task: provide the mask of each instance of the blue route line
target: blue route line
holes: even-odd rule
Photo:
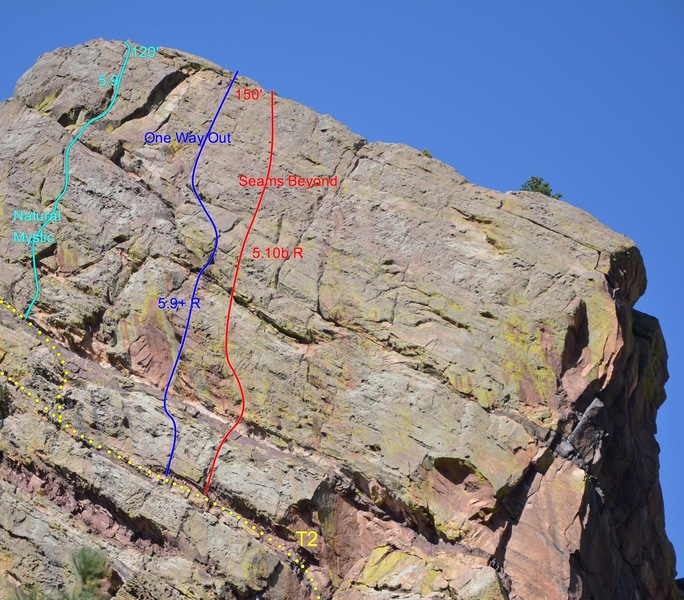
[[[218,248],[219,234],[215,223],[203,202],[195,186],[195,179],[197,167],[208,138],[238,75],[236,70],[203,140],[193,166],[191,177],[191,184],[194,195],[212,226],[215,234],[214,246],[211,255],[199,273],[194,286],[185,328],[176,359],[173,366],[164,394],[163,404],[165,413],[172,423],[174,432],[173,443],[166,470],[166,477],[170,474],[171,466],[177,443],[177,423],[168,409],[168,396],[184,347],[190,326],[195,297],[202,275],[213,261]]]
[[[57,210],[60,201],[67,192],[69,183],[69,158],[71,149],[90,125],[98,121],[106,116],[111,111],[118,96],[121,80],[131,52],[131,47],[129,43],[124,40],[127,50],[115,87],[113,95],[107,108],[104,112],[86,122],[78,133],[66,148],[64,161],[65,181],[63,190],[56,199],[50,216],[54,216]],[[28,319],[30,313],[39,296],[40,288],[38,277],[35,246],[37,238],[51,221],[47,219],[32,238],[32,261],[34,278],[36,290],[33,299],[25,312],[25,319]]]

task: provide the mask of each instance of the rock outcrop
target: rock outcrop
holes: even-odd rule
[[[10,411],[0,430],[0,598],[9,598],[12,588],[33,583],[56,591],[70,586],[69,552],[85,545],[106,552],[114,571],[109,592],[117,598],[368,599],[664,600],[677,598],[673,551],[665,534],[654,423],[667,376],[665,346],[657,320],[632,308],[647,286],[639,249],[579,209],[535,193],[491,191],[470,183],[450,167],[407,146],[367,142],[330,117],[276,96],[272,177],[338,177],[338,186],[268,186],[240,271],[230,326],[230,353],[247,395],[245,418],[223,448],[207,499],[202,492],[217,444],[240,413],[240,395],[223,353],[225,319],[237,258],[261,188],[240,185],[239,176],[265,178],[269,156],[270,110],[268,93],[253,101],[230,96],[213,130],[232,136],[231,143],[207,144],[197,167],[196,187],[218,226],[218,252],[199,285],[200,310],[195,310],[168,406],[178,423],[178,445],[170,476],[164,473],[174,434],[161,402],[189,311],[158,309],[158,298],[190,300],[195,279],[211,252],[214,234],[189,185],[199,145],[176,141],[175,132],[204,133],[233,74],[198,57],[163,48],[153,59],[130,58],[113,110],[87,129],[71,151],[69,189],[60,204],[60,220],[48,224],[55,241],[35,244],[40,293],[28,321],[21,316],[36,293],[30,244],[14,242],[14,233],[34,234],[41,223],[14,220],[15,211],[49,212],[64,186],[63,151],[84,124],[108,106],[125,51],[124,43],[97,41],[44,55],[18,82],[13,98],[0,104],[0,237],[3,249],[0,273],[0,380],[10,387]],[[302,248],[302,257],[252,259],[252,248]],[[239,75],[234,89],[259,89],[256,83]],[[145,143],[147,133],[171,136],[171,142]]]

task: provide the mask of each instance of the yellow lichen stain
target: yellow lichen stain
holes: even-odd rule
[[[129,247],[128,252],[128,257],[133,263],[138,268],[144,263],[145,259],[149,253],[147,249],[143,248],[142,244],[139,239],[135,239],[137,240]]]
[[[479,405],[483,408],[488,409],[492,407],[496,401],[495,391],[481,386],[475,386],[473,383],[473,375],[477,376],[482,382],[486,381],[484,374],[478,376],[478,370],[474,373],[468,372],[465,374],[460,373],[453,364],[444,373],[452,387],[458,392],[466,396],[474,398]]]
[[[502,298],[502,302],[507,306],[520,312],[525,312],[529,310],[531,306],[531,297],[520,290],[512,289]]]
[[[47,96],[40,101],[35,107],[36,110],[42,112],[46,112],[52,105],[58,97],[58,92],[52,92]]]
[[[504,253],[506,246],[499,239],[492,235],[488,233],[486,236],[486,242],[491,245],[500,253]]]
[[[413,555],[399,551],[392,551],[391,547],[387,546],[381,546],[374,549],[371,553],[362,572],[360,582],[370,587],[376,587],[383,579],[392,575],[397,571],[401,571],[412,566],[419,568],[424,566],[424,562],[419,558]]]
[[[392,468],[396,468],[405,473],[409,470],[410,465],[415,465],[419,463],[424,455],[424,451],[416,440],[427,435],[415,426],[415,413],[414,408],[408,405],[397,404],[393,407],[392,418],[384,421],[381,428],[383,457],[386,463]],[[363,440],[364,434],[367,439],[367,443],[371,443],[369,436],[374,436],[374,432],[364,427],[360,429],[358,435],[354,435],[352,439]]]
[[[596,293],[585,296],[589,336],[588,348],[590,353],[587,369],[581,374],[588,379],[594,379],[600,377],[606,370],[605,360],[609,358],[613,349],[607,348],[611,339],[616,336],[618,327],[614,304],[608,296],[601,294]],[[605,356],[607,350],[609,356]]]
[[[175,139],[173,139],[168,146],[170,151],[170,156],[175,156],[179,151],[181,147],[181,144]]]
[[[550,399],[554,396],[557,386],[556,375],[548,363],[545,350],[542,345],[542,330],[537,327],[535,331],[530,331],[528,323],[516,312],[512,312],[506,315],[506,319],[502,324],[504,329],[503,338],[506,343],[501,354],[505,357],[501,364],[504,382],[519,395],[520,399],[531,405],[547,405]]]
[[[194,255],[202,260],[206,260],[206,256],[211,253],[214,241],[213,236],[209,236],[202,230],[195,225],[194,221],[184,220],[186,221],[178,221],[178,230],[183,238],[184,246]]]
[[[395,551],[389,546],[381,546],[373,550],[366,563],[359,580],[361,584],[371,588],[387,588],[395,590],[412,591],[419,592],[422,597],[426,598],[431,596],[436,590],[443,589],[445,583],[444,574],[444,565],[434,558],[425,556],[418,549],[413,552]]]

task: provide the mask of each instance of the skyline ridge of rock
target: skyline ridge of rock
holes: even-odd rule
[[[276,95],[273,176],[284,181],[266,190],[236,287],[229,344],[248,399],[245,418],[219,458],[209,502],[201,494],[213,452],[239,411],[240,397],[223,355],[223,327],[237,256],[260,190],[240,179],[266,177],[270,138],[268,99],[247,100],[231,95],[216,123],[217,143],[208,143],[197,168],[197,188],[218,226],[218,253],[198,287],[202,306],[195,313],[170,400],[178,425],[178,447],[169,482],[162,477],[173,437],[161,401],[188,311],[160,308],[159,298],[191,299],[193,283],[212,250],[213,232],[192,194],[190,178],[198,142],[179,143],[176,131],[204,135],[232,73],[199,57],[162,47],[153,59],[130,59],[112,112],[86,130],[72,149],[69,190],[60,204],[61,219],[49,223],[55,241],[35,246],[41,293],[31,315],[33,328],[17,317],[35,294],[30,247],[11,241],[18,230],[13,211],[47,212],[64,185],[63,151],[82,125],[109,104],[112,85],[98,85],[122,66],[123,43],[98,40],[43,55],[16,85],[14,97],[0,104],[0,238],[7,242],[0,272],[0,298],[19,312],[0,307],[0,368],[12,394],[12,412],[0,426],[0,599],[9,598],[12,587],[36,583],[54,591],[68,584],[66,548],[89,545],[106,553],[116,574],[109,592],[116,598],[400,599],[676,599],[674,553],[665,533],[654,424],[667,376],[665,345],[657,319],[632,308],[646,288],[646,270],[635,244],[571,205],[531,192],[500,193],[471,184],[451,167],[403,144],[370,143],[328,116]],[[288,249],[288,259],[253,254],[254,247]],[[260,89],[256,82],[239,75],[237,90]],[[74,403],[62,401],[62,370]]]

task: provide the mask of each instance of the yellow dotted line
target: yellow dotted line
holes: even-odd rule
[[[62,426],[64,430],[78,441],[99,451],[104,450],[108,456],[116,457],[116,460],[134,467],[135,463],[130,457],[112,447],[106,448],[84,433],[79,433],[75,427],[64,421],[61,413],[50,412],[50,408],[47,404],[42,407],[38,407],[38,413],[44,415],[55,423]],[[194,507],[198,509],[203,506],[212,507],[219,507],[219,503],[215,499],[212,503],[210,498],[201,494],[197,491],[193,495],[191,486],[175,481],[151,469],[146,469],[141,463],[134,468],[139,472],[145,474],[150,478],[161,483],[171,483],[171,488],[177,488]],[[241,523],[250,531],[261,540],[283,551],[284,546],[271,536],[266,537],[266,532],[241,516],[238,512],[225,505],[220,505],[220,512],[225,512],[231,517],[235,517],[237,523]],[[32,392],[19,383],[17,379],[1,370],[0,375],[21,391],[26,391],[26,396],[32,396]],[[307,575],[311,575],[303,560],[294,557],[294,563]],[[293,556],[293,552],[289,549],[286,554],[289,559]],[[314,578],[310,576],[306,579],[311,583],[315,582]],[[312,589],[317,592],[320,587],[313,585]],[[199,504],[192,503],[193,497],[198,500]],[[321,600],[322,596],[318,594],[315,599]],[[40,399],[36,397],[36,402],[41,403]],[[59,404],[58,410],[64,408]]]
[[[161,483],[171,483],[171,488],[177,488],[194,507],[199,508],[204,505],[209,509],[220,506],[217,500],[211,501],[209,497],[195,491],[194,498],[198,499],[199,504],[194,504],[191,499],[192,495],[192,488],[186,484],[182,484],[139,464],[134,469]],[[49,404],[44,404],[42,408],[38,405],[38,411],[56,424],[61,425],[66,432],[87,446],[99,451],[104,450],[104,445],[96,443],[92,437],[88,437],[83,433],[79,434],[76,428],[64,421],[64,416],[60,411],[64,408],[61,404],[57,404],[57,412],[51,411]],[[221,504],[220,511],[235,517],[238,524],[241,520],[244,526],[262,541],[274,545],[279,550],[283,550],[283,545],[279,543],[275,544],[272,536],[266,537],[266,533],[261,529],[257,532],[257,524],[251,524],[248,519],[243,519],[241,515],[227,506]],[[116,460],[134,467],[134,461],[123,453],[111,447],[106,449],[106,455],[115,456]],[[33,397],[33,392],[20,385],[17,379],[0,370],[0,377],[4,377],[7,381],[29,397]],[[315,581],[305,563],[296,557],[293,562],[308,576],[307,581],[313,584]],[[16,314],[18,310],[0,298],[0,307],[4,306],[16,316],[23,320],[24,314]],[[53,343],[50,350],[57,351],[55,355],[61,359],[62,355]],[[62,383],[67,383],[68,370],[64,370]],[[40,405],[43,401],[35,395],[35,402]],[[287,551],[287,558],[293,557],[292,551]],[[26,321],[29,327],[34,327],[33,322]],[[312,588],[315,592],[320,588],[314,584]],[[315,600],[321,600],[322,596],[318,593]],[[49,344],[51,339],[47,337],[43,340]],[[43,332],[37,328],[38,335],[42,336]],[[61,394],[57,394],[57,399],[62,399]],[[63,385],[59,384],[59,389],[63,390]],[[62,358],[60,364],[66,364]]]
[[[177,487],[194,508],[206,506],[209,510],[213,507],[219,507],[218,501],[213,500],[197,491],[193,494],[193,488],[187,484],[179,483],[151,469],[146,469],[142,464],[138,464],[136,468],[138,472],[144,472],[148,477],[161,483],[171,483],[171,488]],[[274,544],[274,537],[270,536],[266,537],[266,533],[255,524],[244,518],[236,511],[225,505],[220,505],[220,512],[227,512],[229,517],[235,517],[237,523],[241,523],[250,531],[261,540],[269,544]],[[91,437],[86,440],[86,434],[78,434],[78,430],[65,422],[64,429],[83,443],[93,447],[97,450],[103,450],[102,444],[94,445],[94,441]],[[117,460],[132,466],[134,461],[112,447],[106,450],[107,455],[116,456]],[[310,575],[307,579],[312,585],[316,580],[311,574],[304,561],[294,557],[294,562],[306,575]],[[279,543],[275,544],[277,550],[283,550],[283,545]],[[293,556],[293,552],[288,549],[287,554],[288,559]],[[319,587],[313,584],[312,590],[318,591]],[[321,600],[322,596],[317,594],[316,599]],[[193,502],[193,497],[197,503]]]
[[[27,327],[33,329],[39,337],[42,343],[46,344],[55,354],[55,356],[59,359],[59,363],[63,368],[66,363],[61,350],[49,336],[42,337],[45,335],[42,329],[26,318],[24,314],[19,311],[8,302],[3,299],[0,299],[0,308],[4,307],[9,310],[11,315],[14,316],[24,323]],[[62,378],[59,390],[63,389],[63,384],[68,382],[66,377],[70,374],[68,370],[64,370],[62,374]]]

